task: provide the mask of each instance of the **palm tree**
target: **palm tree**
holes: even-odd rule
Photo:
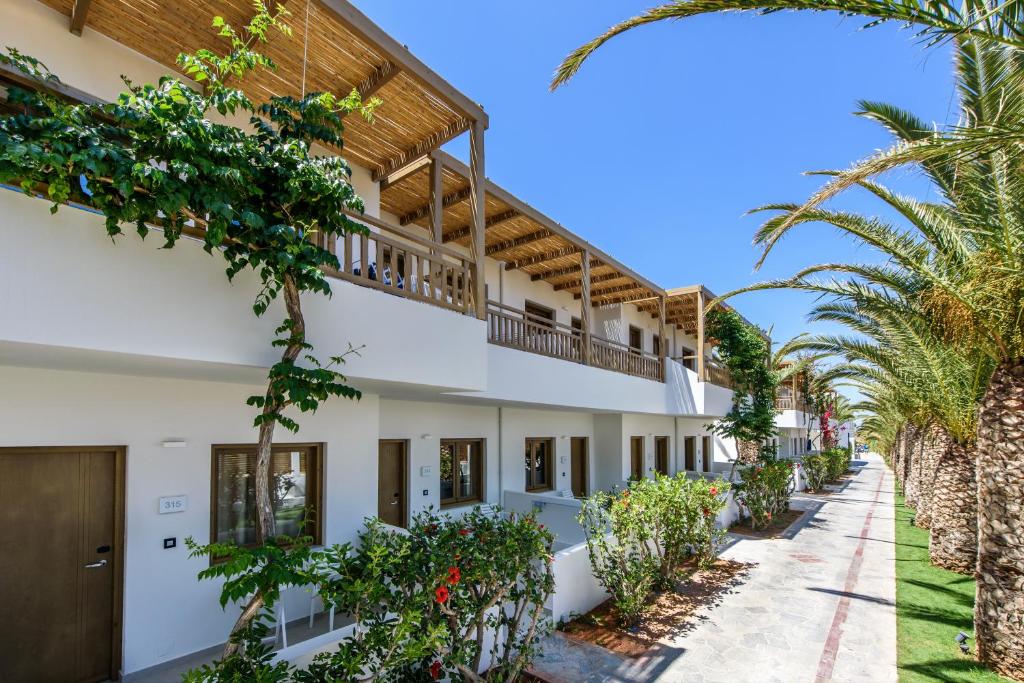
[[[942,202],[920,202],[899,195],[870,179],[873,161],[840,175],[804,205],[775,205],[762,208],[776,212],[761,228],[754,240],[765,248],[763,258],[793,227],[805,223],[828,223],[889,259],[885,265],[823,264],[805,269],[791,280],[757,285],[748,289],[788,287],[822,291],[812,276],[828,272],[845,274],[851,279],[829,285],[835,295],[848,294],[881,304],[894,293],[914,306],[928,322],[930,332],[967,358],[983,353],[995,369],[986,382],[977,421],[978,533],[978,585],[975,619],[979,658],[1001,673],[1024,680],[1024,517],[1019,510],[1024,494],[1024,169],[1017,149],[994,146],[981,153],[962,154],[959,149],[922,158],[920,166],[942,194]],[[998,131],[1024,120],[1024,84],[1014,75],[1024,73],[1024,52],[958,40],[957,68],[962,130]],[[901,214],[908,228],[898,229],[878,219],[822,208],[819,202],[852,185],[869,190]],[[935,136],[923,123],[897,108],[865,102],[863,114],[884,123],[904,146]]]

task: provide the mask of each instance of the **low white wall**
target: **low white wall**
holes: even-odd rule
[[[549,600],[548,606],[553,622],[571,619],[573,614],[584,614],[607,600],[609,595],[593,575],[587,547],[585,543],[580,543],[556,553],[553,562],[553,571],[555,582],[555,591]]]
[[[560,546],[564,544],[573,545],[585,540],[583,530],[576,518],[581,508],[581,501],[574,499],[563,498],[553,495],[536,494],[505,490],[503,497],[503,506],[507,512],[515,512],[521,514],[535,513],[538,523],[543,525],[555,535],[555,542]]]

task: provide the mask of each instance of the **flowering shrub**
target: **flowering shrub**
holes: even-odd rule
[[[824,485],[829,479],[829,460],[823,455],[808,455],[803,458],[803,467],[808,489],[812,491],[819,491],[823,489]]]
[[[315,552],[304,546],[275,555],[270,562],[263,562],[258,576],[268,578],[267,594],[277,597],[283,585],[315,585],[325,602],[356,622],[354,633],[340,641],[336,650],[319,654],[305,670],[278,665],[269,670],[268,651],[258,643],[266,619],[257,620],[245,633],[245,645],[233,656],[195,673],[189,680],[215,682],[244,680],[313,682],[374,680],[407,681],[454,677],[477,681],[514,680],[538,653],[536,642],[549,626],[541,617],[545,602],[555,587],[551,567],[553,536],[530,516],[486,515],[477,508],[458,519],[427,512],[416,516],[407,534],[369,519],[356,544],[346,544]],[[237,558],[216,565],[216,575],[226,577],[224,604],[251,583],[252,563],[243,559],[254,551],[231,548]]]
[[[750,518],[752,529],[758,529],[767,526],[775,518],[789,509],[791,492],[790,487],[790,479],[793,472],[793,464],[788,461],[777,459],[772,452],[763,451],[759,461],[755,464],[740,468],[741,481],[735,485],[736,497],[742,509],[746,511]]]
[[[689,480],[681,473],[673,477],[659,476],[655,479],[641,479],[630,483],[627,489],[615,494],[599,492],[584,501],[579,518],[586,534],[591,563],[595,575],[611,596],[622,621],[627,624],[635,622],[645,610],[649,593],[656,586],[666,590],[675,586],[682,563],[693,555],[701,567],[714,560],[717,545],[725,533],[714,524],[717,516],[724,506],[729,485],[723,481]]]
[[[840,447],[834,447],[822,453],[826,459],[828,467],[828,475],[830,480],[835,480],[845,474],[849,468],[851,458],[848,450]]]

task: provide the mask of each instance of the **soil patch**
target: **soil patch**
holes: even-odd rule
[[[703,607],[712,607],[720,602],[723,596],[742,583],[753,564],[719,559],[708,569],[696,571],[691,568],[687,570],[689,577],[676,590],[655,594],[640,622],[631,627],[621,628],[615,607],[608,601],[565,625],[564,632],[571,638],[597,645],[624,656],[639,657],[673,637],[693,629],[699,617],[695,614]]]
[[[805,510],[791,509],[775,517],[767,527],[754,530],[749,526],[749,520],[742,520],[729,527],[728,532],[750,538],[765,539],[777,538],[783,535],[791,525],[801,518]]]

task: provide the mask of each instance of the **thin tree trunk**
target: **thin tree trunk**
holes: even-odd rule
[[[276,526],[270,493],[270,476],[273,440],[276,420],[266,420],[260,423],[258,439],[255,487],[254,491],[256,512],[256,541],[259,545],[276,536]],[[295,362],[302,351],[305,340],[305,328],[298,287],[292,275],[284,275],[282,290],[288,318],[291,322],[289,341],[282,355],[281,362]],[[258,590],[250,599],[232,628],[224,652],[224,658],[234,654],[239,649],[234,637],[252,622],[264,605],[264,595]],[[287,405],[271,387],[275,379],[271,378],[265,396],[266,400],[262,412],[263,416],[281,413]]]
[[[921,528],[930,528],[932,521],[933,490],[938,461],[942,455],[950,446],[952,441],[947,431],[942,427],[936,424],[931,424],[923,434],[921,449],[921,456],[920,475],[918,483],[918,505],[915,517],[915,525]]]
[[[898,485],[902,492],[904,485],[903,455],[904,437],[904,428],[901,426],[897,432],[895,441],[892,448],[893,468]]]
[[[965,446],[950,439],[948,446],[937,461],[931,507],[930,558],[933,565],[963,574],[973,575],[977,564],[977,504],[976,451],[973,443]]]
[[[975,607],[975,628],[979,660],[1005,676],[1024,682],[1024,515],[1021,510],[1024,497],[1024,358],[998,365],[982,401],[978,423],[978,538],[977,593]]]

